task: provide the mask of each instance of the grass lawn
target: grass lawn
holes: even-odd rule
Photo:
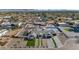
[[[24,42],[26,45],[27,41],[27,40],[25,40]]]
[[[64,31],[65,32],[69,32],[69,28],[65,28]]]
[[[43,41],[41,39],[41,47],[43,45]]]
[[[38,46],[42,46],[42,40],[40,39],[38,39]]]
[[[40,39],[38,39],[38,47],[40,44]]]
[[[27,42],[27,46],[32,47],[36,46],[35,45],[35,39],[31,40],[28,40]]]
[[[38,47],[39,45],[38,44],[38,40],[40,39],[35,39],[35,46]]]

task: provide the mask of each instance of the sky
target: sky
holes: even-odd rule
[[[75,10],[79,10],[79,0],[0,0],[0,9],[62,9]]]

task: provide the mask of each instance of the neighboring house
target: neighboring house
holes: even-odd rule
[[[18,25],[18,27],[22,27],[23,23],[21,22],[19,22]]]
[[[38,21],[40,22],[34,22],[35,25],[46,25],[46,23],[44,22]]]
[[[59,23],[58,22],[59,26],[64,27],[69,27],[69,24],[62,22],[63,23]]]
[[[15,25],[10,23],[11,22],[3,22],[1,25],[2,28],[5,29],[11,29],[15,27]]]
[[[0,37],[4,35],[9,31],[5,29],[1,29],[3,30],[0,30]]]
[[[3,21],[11,21],[11,16],[5,16],[4,18],[3,16]]]

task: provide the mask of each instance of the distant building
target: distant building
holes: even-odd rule
[[[4,35],[9,31],[5,29],[1,29],[3,30],[0,30],[0,37]]]
[[[46,25],[46,23],[43,19],[42,17],[38,17],[38,19],[34,21],[34,24],[37,25]]]
[[[54,20],[45,21],[48,23],[46,24],[54,24]]]
[[[23,23],[21,22],[19,22],[18,25],[18,27],[22,27]]]
[[[31,29],[35,28],[36,27],[32,24],[27,24],[27,27]]]
[[[0,17],[0,23],[2,23],[3,19],[3,17]]]
[[[72,18],[68,17],[70,18],[64,18],[67,20],[72,20]]]
[[[10,16],[6,16],[2,18],[6,19],[10,19],[12,17]]]
[[[11,29],[15,27],[15,25],[9,22],[3,22],[1,25],[2,28],[5,29]]]
[[[68,27],[70,26],[66,23],[62,22],[57,24],[59,24],[59,26],[64,27]]]
[[[11,21],[11,16],[5,16],[4,18],[3,16],[3,21]]]

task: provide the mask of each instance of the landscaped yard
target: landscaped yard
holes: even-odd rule
[[[69,32],[71,30],[69,28],[65,28],[64,31],[65,32]]]
[[[35,47],[39,47],[38,41],[39,42],[38,40],[40,39],[35,39]]]
[[[38,39],[38,47],[40,44],[40,39]]]
[[[28,40],[27,42],[27,46],[32,47],[36,46],[35,45],[35,39],[31,40]]]

